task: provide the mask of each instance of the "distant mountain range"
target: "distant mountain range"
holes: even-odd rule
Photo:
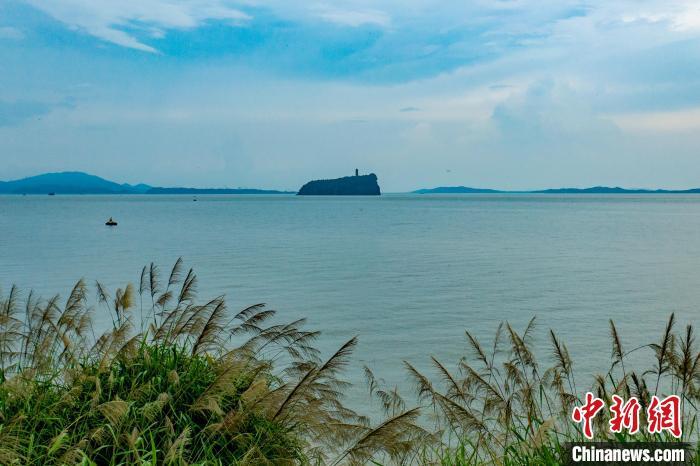
[[[156,187],[144,184],[121,184],[93,175],[81,172],[61,172],[57,173],[48,173],[12,181],[0,182],[0,194],[178,194],[194,195],[199,194],[294,194],[294,192],[245,188],[196,188],[174,187]],[[418,194],[472,194],[487,193],[560,194],[700,194],[700,188],[682,190],[648,189],[627,189],[619,187],[562,188],[526,191],[513,191],[466,187],[462,186],[452,186],[412,191]],[[379,194],[379,188],[376,182],[376,175],[368,175],[342,178],[335,180],[322,180],[308,183],[300,190],[300,194],[340,194],[344,193],[355,194]],[[343,193],[336,191],[344,186]]]
[[[541,190],[523,191],[516,191],[498,190],[466,187],[462,186],[454,187],[440,187],[429,189],[420,189],[412,192],[419,194],[467,194],[490,193],[497,193],[512,194],[516,193],[527,194],[695,194],[700,193],[700,188],[689,189],[685,190],[669,190],[659,189],[655,190],[645,189],[627,189],[619,187],[611,187],[599,186],[587,188],[558,188]]]
[[[49,173],[7,182],[0,182],[0,194],[294,194],[290,192],[241,188],[237,189],[219,188],[187,188],[175,187],[169,188],[155,187],[144,184],[133,185],[116,183],[97,176],[81,172],[60,172],[58,173]]]

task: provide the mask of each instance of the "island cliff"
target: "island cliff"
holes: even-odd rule
[[[368,175],[358,175],[326,180],[317,180],[311,181],[302,186],[297,195],[379,195],[381,194],[376,175],[372,173]]]

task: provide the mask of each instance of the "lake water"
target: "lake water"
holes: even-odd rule
[[[77,279],[99,280],[113,289],[130,281],[137,285],[141,267],[153,261],[160,265],[164,275],[180,255],[198,274],[201,299],[225,293],[231,310],[263,301],[279,312],[282,320],[308,317],[308,328],[323,330],[318,346],[328,354],[355,334],[361,338],[348,377],[361,384],[362,365],[368,365],[388,382],[408,388],[402,359],[426,369],[431,354],[454,367],[466,349],[465,328],[489,341],[499,321],[507,320],[521,330],[534,314],[538,317],[537,341],[543,357],[550,355],[546,330],[553,327],[568,345],[578,371],[584,374],[608,370],[610,353],[607,320],[614,317],[628,348],[657,339],[670,312],[675,310],[681,324],[700,320],[700,196],[662,195],[464,195],[456,196],[386,195],[379,197],[204,196],[193,202],[190,196],[0,196],[0,286],[5,290],[15,282],[25,291],[32,287],[46,297],[56,293],[66,296]],[[115,229],[103,225],[110,215],[120,222]],[[352,398],[360,400],[359,387]]]

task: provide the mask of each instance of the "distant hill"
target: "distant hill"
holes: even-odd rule
[[[368,175],[358,175],[333,179],[311,181],[303,185],[297,194],[300,195],[379,195],[381,194],[376,175],[372,173]]]
[[[0,194],[137,194],[270,194],[294,194],[290,192],[254,189],[184,188],[177,187],[171,188],[154,187],[144,184],[131,185],[127,184],[119,184],[94,175],[81,172],[61,172],[57,173],[49,173],[11,181],[0,182]]]
[[[669,190],[659,189],[655,190],[645,189],[629,189],[618,187],[611,187],[599,186],[587,188],[557,188],[541,190],[523,191],[513,191],[473,188],[461,186],[455,187],[440,187],[429,189],[420,189],[412,192],[419,194],[453,194],[498,193],[509,193],[513,194],[517,193],[526,194],[695,194],[700,193],[700,188],[689,189],[685,190]]]
[[[629,189],[618,187],[612,187],[596,186],[598,187],[582,188],[560,188],[535,191],[529,191],[532,193],[566,194],[689,194],[700,193],[700,189],[674,190],[669,190],[659,189],[655,190],[643,189]]]
[[[62,172],[58,173],[49,173],[7,182],[0,182],[0,194],[46,194],[50,193],[63,194],[133,194],[146,192],[151,187],[143,184],[138,185],[120,184],[106,180],[100,177],[80,172]]]

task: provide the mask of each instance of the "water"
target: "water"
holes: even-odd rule
[[[141,267],[153,261],[160,265],[164,275],[180,255],[198,274],[202,299],[224,293],[232,310],[263,301],[278,311],[283,320],[308,317],[308,328],[323,330],[318,345],[327,355],[355,334],[361,338],[348,377],[362,385],[362,365],[368,365],[389,383],[409,389],[402,359],[427,369],[430,355],[434,355],[453,368],[466,350],[465,328],[488,341],[500,320],[507,320],[521,330],[533,315],[538,316],[537,342],[544,358],[549,354],[545,331],[553,327],[568,345],[579,373],[585,376],[609,368],[610,349],[607,320],[614,317],[628,347],[658,339],[669,313],[676,310],[680,323],[698,322],[700,297],[700,196],[662,195],[469,195],[454,196],[388,195],[379,197],[199,196],[195,203],[190,196],[0,196],[0,286],[6,290],[13,282],[25,290],[33,288],[45,296],[60,293],[65,296],[78,278],[96,279],[114,289],[131,281],[137,285]],[[103,226],[110,215],[120,222],[116,229]],[[363,395],[359,387],[350,399],[357,404]],[[96,316],[103,324],[109,321],[106,315]]]

